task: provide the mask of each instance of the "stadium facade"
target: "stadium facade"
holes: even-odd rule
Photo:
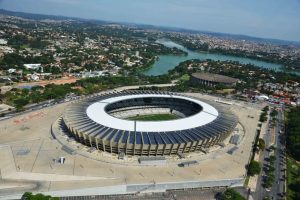
[[[211,86],[209,87],[214,87],[219,84],[222,84],[230,87],[236,85],[236,84],[238,81],[238,79],[233,78],[226,76],[218,74],[214,74],[202,72],[200,73],[193,73],[190,80],[192,84],[197,85],[201,84],[202,85]]]
[[[212,103],[208,103],[198,99],[174,93],[166,92],[142,91],[125,91],[127,92],[114,93],[97,96],[72,105],[66,111],[63,117],[63,124],[70,135],[80,142],[88,146],[93,147],[99,150],[115,154],[123,153],[127,155],[148,156],[160,156],[201,151],[220,143],[233,131],[237,124],[238,120],[230,111],[223,108]],[[150,114],[170,114],[174,115],[179,119],[160,121],[139,121],[129,120],[131,117]]]

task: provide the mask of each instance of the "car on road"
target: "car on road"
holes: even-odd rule
[[[286,196],[282,193],[277,193],[278,196],[282,197]]]

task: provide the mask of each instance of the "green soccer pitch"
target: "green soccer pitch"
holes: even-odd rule
[[[128,120],[145,121],[158,121],[171,120],[178,119],[179,117],[175,115],[169,114],[153,114],[149,115],[142,115],[130,117],[129,116]]]

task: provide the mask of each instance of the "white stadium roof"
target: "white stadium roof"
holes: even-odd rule
[[[87,107],[86,111],[89,118],[95,122],[104,126],[121,130],[133,131],[150,132],[163,132],[183,130],[199,127],[209,123],[213,121],[217,118],[219,114],[217,110],[212,106],[202,101],[195,99],[177,95],[157,94],[137,94],[139,95],[134,95],[118,96],[98,101],[94,103]],[[163,121],[136,121],[136,129],[135,131],[134,121],[130,120],[121,119],[114,117],[110,115],[105,111],[105,107],[110,104],[120,101],[125,100],[137,98],[144,98],[147,97],[158,97],[173,98],[184,99],[199,104],[203,109],[198,113],[189,117],[184,118],[180,119]]]

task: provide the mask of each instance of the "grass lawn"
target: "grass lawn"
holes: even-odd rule
[[[287,193],[288,196],[287,197],[288,200],[294,200],[295,191],[292,190],[289,186],[294,183],[298,180],[300,180],[300,164],[298,163],[296,163],[296,161],[290,157],[288,157],[287,160],[287,184],[288,188]]]
[[[185,81],[189,81],[190,77],[188,74],[184,74],[180,79],[180,80]]]
[[[149,115],[144,115],[136,116],[128,118],[129,120],[146,121],[156,121],[171,120],[178,119],[178,117],[174,115],[170,114],[153,114]]]
[[[248,174],[247,177],[245,179],[244,186],[247,187],[249,183],[250,177]]]
[[[21,45],[20,48],[23,49],[31,47],[27,44],[23,44],[25,45]]]

